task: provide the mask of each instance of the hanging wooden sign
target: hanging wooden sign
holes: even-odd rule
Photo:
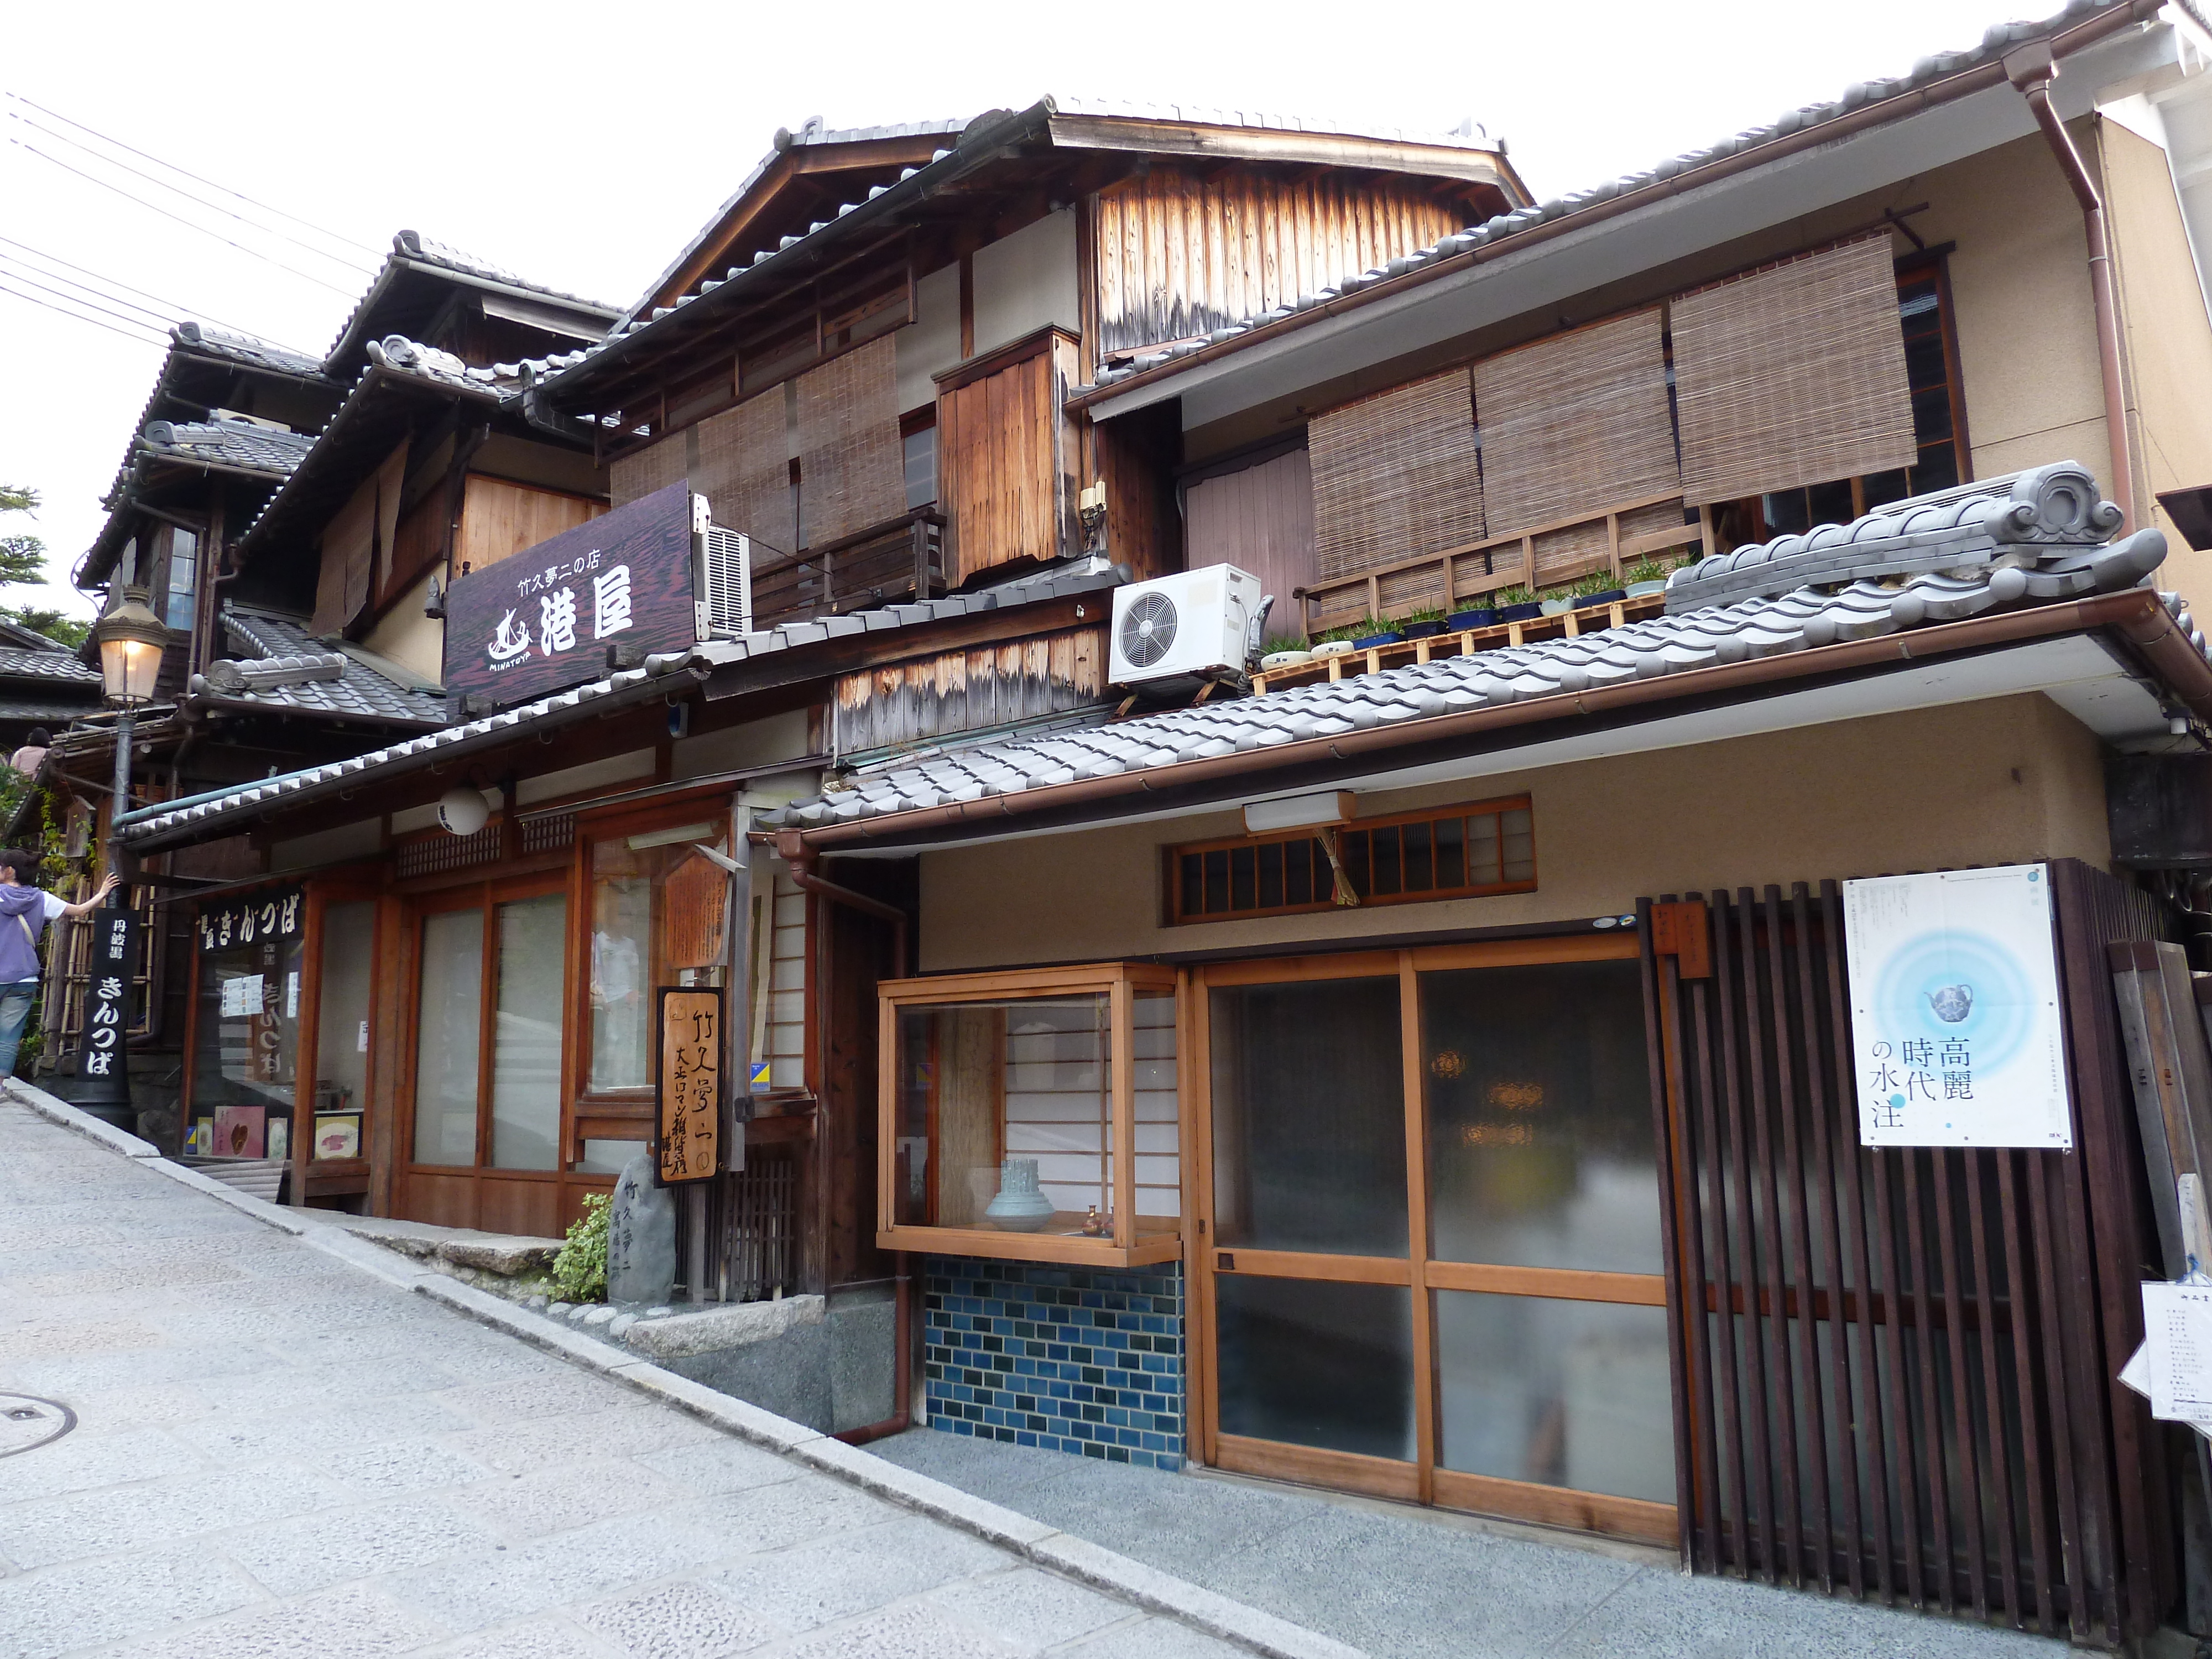
[[[720,1164],[720,1124],[723,1087],[723,991],[718,987],[662,987],[658,993],[656,1089],[658,1117],[654,1149],[656,1179],[663,1186],[704,1179],[717,1174]]]
[[[92,914],[79,1072],[80,1078],[120,1079],[125,1075],[125,1038],[133,1017],[130,997],[136,956],[137,920],[128,906],[112,902]]]
[[[724,923],[729,893],[729,876],[702,852],[689,852],[668,875],[663,887],[663,951],[665,965],[672,969],[703,969],[721,965],[724,945]]]

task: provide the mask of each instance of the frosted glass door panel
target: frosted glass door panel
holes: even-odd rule
[[[1432,1255],[1442,1260],[1536,1267],[1661,1273],[1660,1203],[1638,965],[1633,961],[1596,961],[1421,973],[1422,1074],[1428,1121]]]
[[[1133,1141],[1135,1206],[1139,1231],[1157,1231],[1146,1225],[1146,1218],[1180,1218],[1180,1145],[1175,996],[1140,994],[1133,998]]]
[[[552,1170],[557,1168],[560,1121],[565,896],[556,893],[497,905],[499,956],[492,1101],[492,1167],[514,1170]]]
[[[437,913],[423,918],[416,1047],[413,1161],[419,1164],[473,1166],[477,1159],[483,927],[483,912],[471,909]]]
[[[1399,984],[1394,978],[1334,980],[1218,988],[1210,992],[1216,1207],[1219,1245],[1280,1250],[1402,1257],[1408,1254],[1406,1133]]]
[[[1674,1500],[1674,1435],[1666,1317],[1664,1308],[1476,1292],[1437,1291],[1435,1337],[1440,1388],[1440,1466],[1467,1473],[1668,1504]]]
[[[1224,1433],[1397,1460],[1415,1458],[1411,1291],[1404,1287],[1220,1274],[1215,1279],[1219,1430]]]

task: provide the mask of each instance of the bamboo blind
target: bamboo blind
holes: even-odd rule
[[[1352,404],[1314,419],[1309,433],[1318,568],[1324,581],[1482,538],[1486,534],[1468,371],[1456,368]]]
[[[810,545],[821,545],[899,516],[906,508],[894,335],[885,334],[799,377],[796,387],[801,483]]]
[[[686,477],[686,435],[679,432],[612,460],[610,467],[611,504],[620,507]]]
[[[1481,431],[1483,495],[1490,534],[1503,534],[1569,517],[1591,504],[1645,499],[1680,487],[1667,387],[1661,310],[1656,307],[1561,334],[1480,362],[1474,368],[1475,403]]]
[[[697,425],[698,451],[694,487],[708,499],[714,523],[739,532],[770,550],[788,553],[797,549],[795,509],[790,483],[784,391],[780,385]]]
[[[1686,499],[1694,506],[1906,466],[1917,457],[1890,244],[1884,233],[1677,298],[1670,305]]]

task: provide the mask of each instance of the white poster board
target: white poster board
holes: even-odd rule
[[[2153,1282],[2142,1285],[2146,1331],[2147,1387],[2154,1419],[2212,1424],[2212,1287]]]
[[[2041,864],[1849,881],[1844,884],[1844,921],[1861,1143],[1869,1146],[2008,1146],[2069,1150],[2072,1145],[2049,872]]]

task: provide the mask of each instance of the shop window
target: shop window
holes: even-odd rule
[[[1005,1257],[1127,1265],[1172,1259],[1180,1253],[1180,1127],[1174,972],[1152,965],[1107,964],[1090,968],[1025,971],[886,982],[880,993],[888,1025],[882,1098],[896,1104],[884,1121],[884,1162],[891,1176],[878,1241],[884,1247]]]
[[[723,984],[721,932],[727,884],[724,872],[698,850],[702,843],[723,850],[726,823],[702,821],[594,841],[592,851],[586,1092],[592,1097],[648,1096],[652,1086],[652,991],[659,985]],[[805,899],[780,862],[756,852],[745,951],[750,969],[749,1085],[757,1092],[805,1089]]]
[[[288,1156],[295,1095],[304,939],[297,929],[258,935],[248,941],[226,928],[218,937],[237,941],[210,949],[204,937],[198,952],[188,1152],[218,1158],[283,1159]]]
[[[1180,846],[1170,852],[1171,919],[1180,923],[1328,910],[1346,893],[1362,905],[1392,904],[1534,890],[1537,885],[1530,802],[1524,797],[1368,820],[1339,827]]]
[[[329,904],[322,912],[311,1157],[320,1162],[344,1162],[364,1157],[363,1127],[368,1098],[368,1080],[375,915],[373,900]]]
[[[198,568],[198,542],[193,532],[179,527],[168,528],[163,611],[164,619],[170,629],[189,631],[194,624]]]

